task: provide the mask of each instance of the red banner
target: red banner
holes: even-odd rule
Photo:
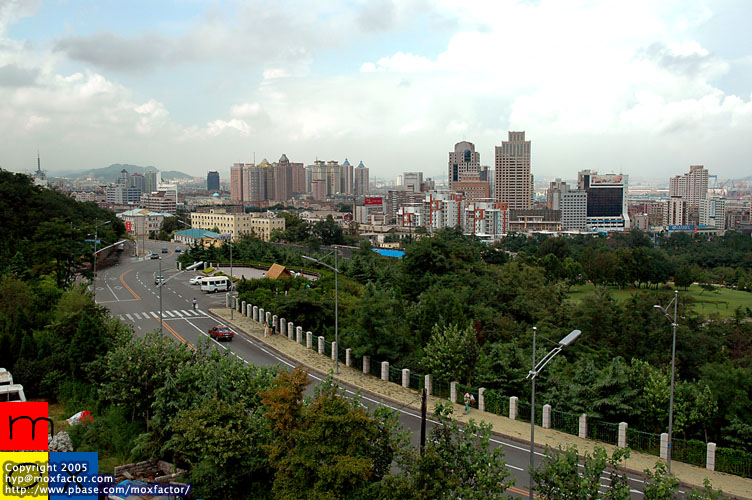
[[[382,197],[366,197],[364,202],[365,206],[369,206],[382,205],[383,201]]]
[[[127,232],[131,232],[132,228],[132,222],[130,221],[126,221],[125,226],[126,226],[126,230]]]

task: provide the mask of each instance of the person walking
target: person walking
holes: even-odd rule
[[[465,393],[464,395],[465,407],[465,413],[468,414],[470,409],[471,397],[472,396],[468,393]]]
[[[194,296],[193,301],[193,310],[196,311],[197,309],[197,300]]]
[[[264,337],[269,337],[269,325],[268,321],[265,321],[264,333]]]

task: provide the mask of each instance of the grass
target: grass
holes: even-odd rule
[[[723,318],[733,317],[737,308],[741,307],[743,311],[747,308],[752,308],[752,293],[744,291],[718,287],[713,291],[705,291],[698,285],[693,285],[686,291],[680,288],[680,296],[690,296],[695,302],[694,306],[696,312],[704,316],[709,316],[715,314]],[[568,297],[577,303],[594,292],[595,288],[592,284],[572,286]],[[646,289],[635,289],[631,287],[620,289],[615,286],[609,286],[608,289],[612,297],[618,302],[627,299],[634,293],[645,293]]]

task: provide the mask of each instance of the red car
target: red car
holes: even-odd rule
[[[235,335],[235,332],[228,327],[220,325],[218,325],[208,330],[209,335],[212,339],[219,340],[226,339],[231,341]]]

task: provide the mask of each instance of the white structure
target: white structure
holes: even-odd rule
[[[560,204],[562,230],[587,230],[587,192],[583,190],[572,190],[570,191],[565,191],[561,193]]]
[[[675,196],[670,198],[666,203],[666,213],[664,217],[665,224],[669,226],[676,225],[686,225],[688,222],[688,203],[684,197]]]
[[[154,212],[144,209],[133,209],[116,215],[125,222],[127,232],[134,237],[148,237],[150,232],[156,232],[160,231],[165,217],[173,217],[171,213]]]
[[[463,232],[466,234],[473,234],[484,240],[493,241],[497,240],[506,235],[509,225],[509,209],[507,203],[489,201],[485,202],[477,201],[467,202],[464,211],[464,217]]]
[[[423,181],[423,172],[405,172],[403,176],[403,183],[404,187],[407,191],[416,192],[420,192]]]
[[[726,229],[726,220],[725,199],[715,198],[706,198],[699,204],[699,224],[702,226],[709,226],[722,231]]]

